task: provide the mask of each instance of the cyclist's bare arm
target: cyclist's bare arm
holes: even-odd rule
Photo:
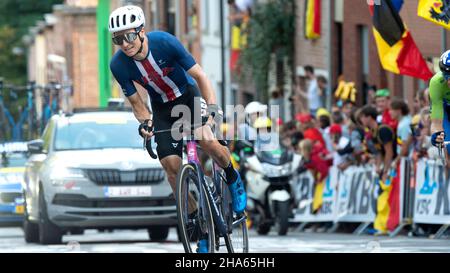
[[[151,114],[145,103],[143,101],[138,92],[137,92],[132,95],[128,97],[127,97],[132,107],[133,112],[137,120],[141,123],[148,119],[151,119]]]
[[[192,68],[187,71],[196,81],[199,87],[202,96],[208,104],[217,104],[217,100],[215,91],[214,90],[210,81],[206,75],[204,71],[199,64],[195,64]]]

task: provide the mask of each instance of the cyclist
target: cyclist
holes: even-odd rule
[[[449,50],[442,54],[439,62],[440,72],[436,73],[430,81],[429,88],[431,119],[431,134],[432,132],[431,141],[432,145],[439,148],[444,141],[450,141],[450,122],[449,118],[450,104],[450,50]],[[449,146],[446,152],[450,152]]]
[[[159,130],[172,129],[173,125],[180,118],[172,116],[176,106],[187,106],[190,112],[186,116],[195,117],[194,108],[204,110],[204,101],[200,102],[202,97],[206,100],[208,113],[210,117],[206,125],[200,125],[195,131],[196,137],[200,138],[199,143],[203,151],[209,155],[224,169],[231,194],[233,210],[237,213],[243,212],[246,206],[247,196],[239,174],[232,166],[228,149],[218,142],[209,126],[213,123],[212,116],[217,120],[222,120],[223,114],[216,101],[216,95],[205,73],[176,37],[166,32],[160,31],[144,32],[145,18],[142,9],[136,6],[128,5],[114,10],[109,17],[109,30],[112,34],[114,44],[120,46],[120,50],[116,52],[111,61],[110,68],[114,76],[131,105],[135,116],[140,123],[139,134],[143,137],[149,138],[153,136],[152,129]],[[167,174],[169,182],[174,192],[176,188],[176,177],[182,163],[182,138],[174,139],[171,131],[155,135],[159,159]],[[138,93],[135,84],[139,84],[146,89],[151,100],[152,112],[150,112]],[[191,216],[195,217],[197,209],[194,205],[190,204],[188,209]],[[208,250],[201,247],[196,251],[203,252]],[[207,245],[203,242],[199,242],[200,246]]]

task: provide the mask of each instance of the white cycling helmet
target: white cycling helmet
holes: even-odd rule
[[[128,5],[123,7],[118,8],[111,13],[109,19],[109,26],[108,28],[111,33],[117,32],[129,29],[133,29],[138,28],[145,25],[145,18],[143,10],[139,6]]]
[[[251,115],[252,114],[260,112],[264,112],[267,110],[267,106],[260,103],[261,102],[254,101],[247,104],[247,106],[245,108],[245,114]]]

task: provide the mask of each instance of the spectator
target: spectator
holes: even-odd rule
[[[391,117],[398,122],[398,125],[396,133],[397,137],[397,155],[396,162],[398,162],[401,157],[410,157],[412,153],[413,146],[411,145],[413,141],[412,133],[410,123],[411,125],[411,117],[409,114],[409,109],[407,104],[403,100],[399,99],[394,99],[391,103],[390,108],[391,106],[390,113]]]
[[[326,144],[326,147],[328,151],[332,151],[332,143],[331,141],[329,129],[330,129],[331,121],[329,114],[327,115],[323,114],[318,116],[319,122],[319,130],[321,133],[323,137]]]
[[[414,99],[414,112],[415,114],[419,114],[420,110],[424,108],[425,107],[429,107],[429,95],[428,88],[424,89],[422,89],[418,90]]]
[[[271,92],[271,97],[269,100],[269,111],[272,111],[272,107],[270,106],[277,106],[279,110],[279,112],[275,114],[279,115],[284,121],[284,102],[283,91],[280,89],[276,89]],[[270,112],[269,114],[270,116],[274,116],[273,113]]]
[[[376,172],[380,180],[380,194],[377,201],[377,216],[374,223],[374,227],[376,231],[376,234],[383,235],[387,235],[387,224],[384,218],[384,216],[389,214],[389,206],[387,202],[392,186],[387,182],[390,177],[391,165],[397,153],[396,146],[396,139],[394,130],[385,124],[379,124],[376,119],[378,114],[376,109],[371,106],[364,106],[361,110],[359,119],[364,126],[372,131],[375,146],[379,153],[378,152],[376,163]]]
[[[342,112],[347,120],[350,118],[351,114],[355,107],[355,103],[350,100],[346,100],[348,101],[345,101],[342,108]]]
[[[253,0],[228,0],[228,3],[231,8],[231,11],[228,19],[234,24],[236,25],[240,25],[241,24],[243,20],[247,20],[251,15],[251,9],[253,4]]]
[[[348,156],[352,153],[352,149],[350,140],[342,135],[342,127],[338,124],[334,124],[330,126],[330,135],[332,143],[333,148],[332,152],[333,158],[333,166],[335,166],[342,170],[344,170],[348,165]]]
[[[296,115],[296,119],[299,123],[300,122],[304,136],[305,139],[309,139],[313,141],[314,145],[317,140],[325,149],[326,145],[326,144],[321,133],[318,129],[314,127],[314,123],[313,118],[310,114],[298,114]]]
[[[356,164],[358,165],[363,162],[363,155],[364,149],[363,151],[364,135],[364,130],[360,124],[361,123],[357,122],[356,115],[358,111],[356,109],[351,113],[350,118],[349,125],[350,139],[352,150],[352,154],[351,161]]]
[[[321,100],[321,98],[323,95],[322,91],[319,87],[317,79],[314,73],[314,67],[313,67],[309,65],[304,68],[306,77],[309,81],[307,92],[309,107],[310,114],[314,116],[316,115],[316,111],[320,108],[323,107]]]
[[[385,181],[388,177],[388,172],[391,165],[392,161],[395,157],[397,152],[396,147],[396,140],[395,133],[391,127],[384,124],[379,124],[376,119],[378,114],[376,109],[371,106],[365,106],[361,109],[359,118],[361,122],[364,127],[369,129],[372,133],[372,138],[376,148],[379,153],[379,159],[376,164],[377,173],[382,181]]]
[[[387,89],[381,89],[376,91],[376,107],[378,111],[379,115],[377,117],[377,122],[383,124],[384,124],[390,127],[395,131],[398,125],[397,121],[393,120],[390,115],[389,109],[390,105],[390,91]]]
[[[323,107],[326,103],[325,99],[329,96],[330,92],[328,92],[328,81],[325,76],[320,75],[318,77],[317,75],[317,80],[318,88],[320,89],[321,97],[321,104]]]
[[[349,137],[349,134],[348,127],[346,124],[346,118],[344,114],[340,111],[334,111],[332,114],[332,122],[341,126],[343,133],[343,134],[345,137]]]
[[[319,188],[323,190],[324,180],[328,175],[329,169],[331,165],[331,161],[327,159],[329,153],[321,143],[317,141],[315,142],[308,139],[303,139],[299,145],[301,154],[305,161],[304,167],[311,171],[312,174],[315,179],[315,193],[319,192],[320,192]],[[313,205],[313,213],[317,213],[322,205],[322,198],[317,198],[316,194],[315,195]]]
[[[411,124],[414,141],[415,160],[418,160],[418,157],[428,157],[427,151],[431,144],[430,141],[430,123],[431,125],[430,116],[430,112],[428,107],[421,109],[420,113],[413,118]]]
[[[294,93],[289,97],[289,101],[293,104],[293,109],[294,113],[302,113],[308,111],[309,107],[308,106],[308,101],[307,103],[308,98],[307,94],[304,92],[302,87],[304,82],[304,80],[300,77],[295,77]]]
[[[304,138],[302,132],[301,133],[297,127],[297,121],[293,120],[285,124],[284,124],[283,128],[281,132],[281,140],[283,145],[288,148],[292,150],[297,150],[298,146],[298,143]]]
[[[373,85],[368,87],[367,91],[365,104],[368,105],[375,106],[376,104],[376,90],[377,90],[375,85]]]

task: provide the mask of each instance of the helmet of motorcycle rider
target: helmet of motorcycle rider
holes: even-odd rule
[[[267,111],[267,106],[262,104],[261,103],[256,101],[253,101],[248,104],[247,105],[244,110],[245,114],[245,120],[247,124],[252,125],[257,117],[258,116],[254,116],[259,113],[261,115]]]
[[[250,115],[252,114],[265,112],[267,110],[267,106],[262,104],[261,103],[256,101],[253,101],[248,104],[247,105],[244,110],[246,112],[244,113]]]

